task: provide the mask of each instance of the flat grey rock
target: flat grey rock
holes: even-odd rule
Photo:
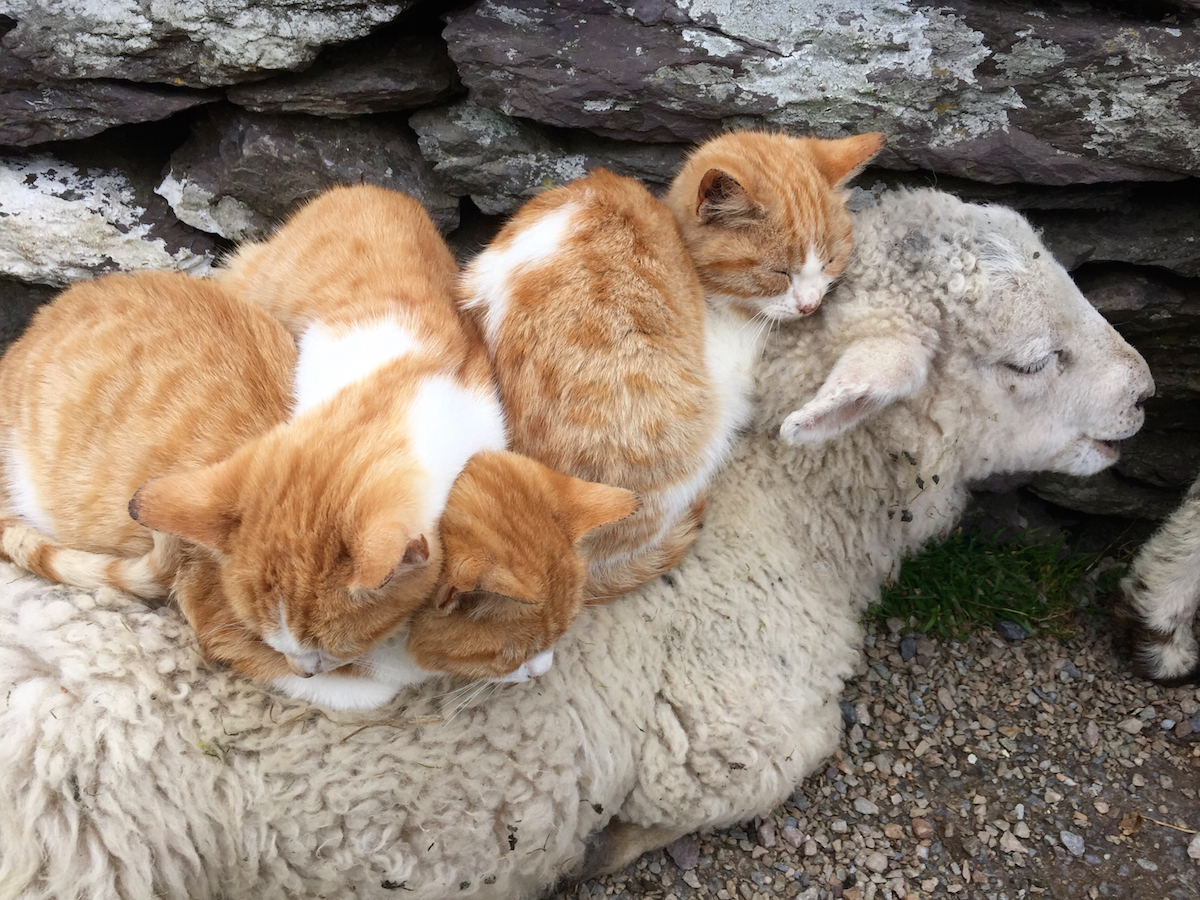
[[[648,144],[602,138],[586,133],[566,133],[487,109],[467,99],[447,106],[421,110],[408,120],[418,135],[419,147],[448,191],[460,196],[469,195],[482,212],[493,215],[511,212],[539,191],[581,177],[592,169],[602,165],[620,174],[635,177],[654,187],[666,186],[677,171],[688,147],[680,144]]]
[[[335,117],[344,117],[414,108],[443,100],[460,89],[456,71],[447,53],[444,41],[434,35],[410,34],[391,29],[350,45],[326,49],[311,67],[300,73],[284,75],[262,82],[231,87],[227,92],[228,100],[254,111],[272,113],[302,113]]]
[[[29,63],[0,47],[0,145],[23,147],[53,141],[74,140],[91,136],[116,125],[162,120],[180,111],[218,99],[217,93],[151,85],[143,85],[107,79],[78,81],[51,81],[37,75]]]
[[[196,127],[188,141],[171,156],[169,171],[157,189],[181,220],[197,228],[234,240],[261,238],[305,200],[334,185],[366,182],[409,193],[423,203],[440,229],[447,232],[458,225],[458,200],[438,187],[429,166],[421,156],[414,137],[402,121],[386,116],[333,120],[314,116],[257,114],[236,108],[217,108]]]
[[[1028,211],[1030,220],[1042,229],[1044,242],[1066,268],[1073,269],[1085,263],[1117,261],[1164,268],[1189,277],[1200,277],[1200,191],[1193,182],[1183,184],[1144,186],[1133,194],[1129,202],[1121,203],[1099,215],[1063,210]]]
[[[180,224],[153,191],[144,171],[77,164],[58,156],[42,153],[0,157],[0,274],[54,287],[115,270],[162,269],[207,273],[217,251],[213,240]]]
[[[80,0],[5,0],[2,13],[17,24],[4,36],[4,48],[28,62],[39,75],[51,79],[109,78],[199,86],[226,84],[262,76],[274,71],[299,69],[312,62],[323,45],[357,39],[411,7],[416,0],[202,0],[186,3],[117,2],[91,3]]]
[[[883,129],[892,140],[878,162],[892,168],[920,167],[990,182],[1024,181],[1051,184],[1161,178],[1200,173],[1200,96],[1191,88],[1200,70],[1200,40],[1190,20],[1147,22],[1086,7],[1029,9],[1022,3],[963,0],[935,5],[915,0],[885,2],[772,0],[734,5],[725,0],[613,0],[580,7],[564,0],[482,0],[450,17],[445,34],[462,79],[478,103],[501,112],[557,126],[585,128],[607,137],[647,141],[699,141],[729,126],[765,126],[829,136]]]

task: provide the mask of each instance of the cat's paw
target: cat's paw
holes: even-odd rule
[[[553,650],[546,650],[535,656],[507,675],[487,680],[498,683],[517,683],[540,677],[548,672],[553,662]]]
[[[399,688],[373,679],[329,673],[304,677],[289,675],[272,680],[272,684],[276,689],[293,698],[300,699],[337,711],[374,709],[387,703],[397,695]]]

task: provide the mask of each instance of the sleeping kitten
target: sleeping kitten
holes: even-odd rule
[[[873,132],[835,140],[793,137],[783,134],[748,131],[725,133],[697,147],[674,180],[665,201],[672,210],[708,300],[708,363],[721,398],[724,426],[732,431],[749,423],[753,363],[759,358],[771,322],[788,322],[815,312],[829,287],[846,268],[853,246],[852,222],[842,187],[883,148],[883,134]]]
[[[404,687],[437,672],[396,664],[396,634],[416,606],[429,600],[438,571],[437,540],[401,546],[396,536],[365,528],[387,513],[408,487],[385,479],[352,497],[337,482],[365,466],[354,435],[338,437],[324,431],[332,419],[314,412],[288,423],[296,354],[294,342],[274,319],[207,281],[180,275],[112,275],[71,288],[46,307],[0,362],[0,430],[4,443],[0,500],[4,551],[13,561],[44,577],[89,588],[113,586],[150,599],[174,595],[207,656],[294,695],[341,708],[376,706]],[[130,496],[136,492],[135,512],[144,519],[152,486],[223,470],[235,489],[222,499],[215,476],[161,515],[183,515],[200,501],[211,501],[224,520],[208,523],[207,545],[149,530],[129,517]],[[633,499],[629,493],[577,482],[578,491],[594,489],[604,497],[555,496],[565,547],[573,550],[574,530],[628,511]],[[536,628],[499,654],[507,661],[487,673],[518,679],[544,672],[547,658],[535,655],[558,635]],[[518,518],[513,537],[522,547],[532,541]],[[472,656],[460,670],[478,677],[480,661]],[[437,658],[454,672],[453,653]],[[356,659],[334,675],[321,671]]]
[[[574,183],[543,193],[523,206],[463,274],[461,309],[481,326],[508,418],[511,447],[565,474],[632,489],[642,504],[631,516],[597,531],[584,542],[590,563],[586,597],[593,602],[613,599],[674,566],[694,539],[704,504],[704,488],[723,457],[726,443],[717,428],[717,404],[706,371],[697,364],[705,355],[703,291],[669,211],[636,182],[601,169]]]
[[[458,267],[425,211],[413,198],[377,187],[357,186],[331,189],[300,210],[265,243],[243,246],[219,275],[222,284],[278,317],[300,340],[296,377],[296,414],[349,392],[373,410],[354,424],[355,440],[413,446],[418,464],[408,474],[404,489],[424,495],[421,513],[412,526],[433,544],[449,543],[438,597],[407,640],[415,662],[397,639],[358,664],[355,678],[371,667],[385,681],[390,673],[428,668],[476,677],[504,677],[550,647],[580,609],[582,584],[564,574],[582,567],[575,544],[588,531],[629,514],[637,501],[630,492],[565,477],[507,450],[504,419],[481,338],[457,313],[450,293]],[[289,693],[338,689],[313,682],[289,684]],[[460,497],[469,509],[452,509]]]
[[[400,624],[432,591],[438,568],[437,545],[411,529],[410,463],[383,464],[340,424],[358,411],[349,404],[335,405],[286,423],[295,348],[287,333],[266,314],[235,299],[217,285],[181,275],[112,275],[70,288],[42,311],[0,362],[0,429],[5,443],[3,491],[4,549],[16,563],[46,577],[88,587],[111,585],[151,598],[164,596],[187,560],[205,572],[212,591],[175,593],[206,654],[264,681],[318,672],[359,656]]]

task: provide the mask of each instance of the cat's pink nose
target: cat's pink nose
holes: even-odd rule
[[[807,287],[793,290],[793,298],[797,312],[801,315],[808,315],[815,311],[819,306],[822,298],[821,293],[817,288],[813,287]]]

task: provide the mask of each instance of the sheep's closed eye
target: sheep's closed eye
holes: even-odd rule
[[[1007,369],[1018,374],[1025,375],[1033,375],[1043,370],[1057,357],[1057,353],[1051,353],[1032,363],[1026,364],[1022,364],[1007,362],[1003,364]]]

